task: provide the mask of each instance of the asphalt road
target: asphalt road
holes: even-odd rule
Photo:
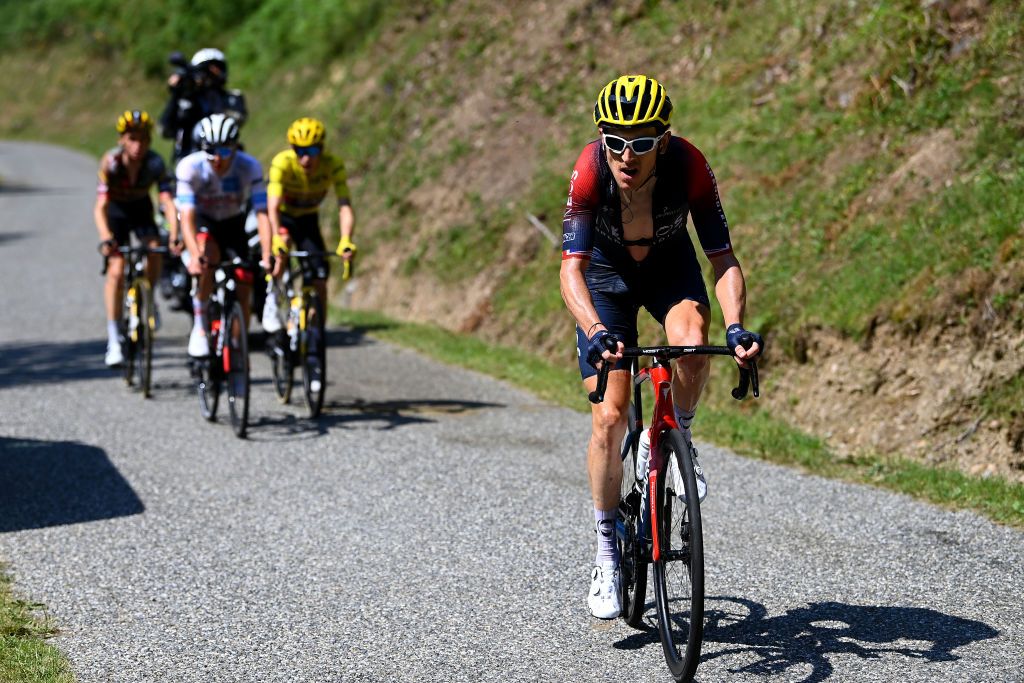
[[[333,330],[326,411],[318,422],[303,420],[301,407],[276,404],[265,358],[255,355],[251,439],[237,440],[226,425],[203,422],[184,366],[186,318],[166,309],[157,349],[154,398],[145,401],[102,366],[105,330],[91,213],[96,161],[77,153],[41,145],[0,143],[0,250],[5,309],[0,314],[0,557],[10,563],[18,592],[46,604],[62,630],[53,643],[69,656],[79,681],[669,681],[656,632],[591,619],[584,607],[594,540],[583,458],[589,420],[479,375],[445,366],[344,330]],[[892,493],[807,476],[707,446],[701,449],[711,493],[704,507],[709,623],[699,682],[1024,681],[1024,535],[966,513],[951,513]]]

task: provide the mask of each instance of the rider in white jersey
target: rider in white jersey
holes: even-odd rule
[[[181,214],[181,230],[188,250],[194,257],[189,262],[189,272],[198,277],[200,283],[192,302],[196,320],[189,341],[188,354],[194,357],[205,357],[210,353],[205,328],[205,305],[213,289],[212,270],[223,258],[247,258],[248,242],[245,230],[246,211],[250,198],[257,217],[263,268],[270,270],[271,237],[267,209],[266,187],[260,161],[238,149],[238,125],[234,120],[221,114],[214,114],[200,121],[196,131],[201,150],[184,157],[177,165],[176,203]],[[246,271],[239,281],[239,298],[246,320],[250,310],[251,273]]]

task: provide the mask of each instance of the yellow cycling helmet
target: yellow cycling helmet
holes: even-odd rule
[[[323,123],[317,119],[306,117],[298,119],[292,123],[287,132],[287,137],[289,144],[303,147],[322,144],[325,137],[325,128]]]
[[[623,128],[633,128],[653,125],[661,132],[669,127],[672,108],[672,103],[664,88],[657,80],[641,75],[623,75],[607,84],[600,92],[594,110],[594,121],[600,127],[604,125]]]
[[[127,132],[139,132],[151,134],[153,127],[153,122],[147,112],[142,110],[126,110],[117,118],[116,129],[119,134],[123,134]]]

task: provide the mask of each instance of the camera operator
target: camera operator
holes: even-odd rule
[[[174,162],[196,150],[192,132],[200,120],[214,113],[223,113],[234,119],[241,125],[247,119],[247,110],[244,96],[239,90],[226,90],[227,64],[224,54],[216,48],[204,48],[195,53],[190,62],[186,62],[184,56],[179,52],[173,53],[168,61],[177,68],[168,80],[171,97],[160,118],[161,134],[166,138],[174,139]]]

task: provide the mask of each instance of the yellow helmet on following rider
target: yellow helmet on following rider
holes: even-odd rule
[[[607,84],[600,92],[594,110],[594,120],[597,127],[606,126],[624,128],[634,128],[654,125],[661,133],[669,127],[673,107],[665,89],[657,80],[641,75],[623,75]]]
[[[133,132],[151,134],[153,127],[153,122],[147,112],[142,110],[126,110],[117,118],[116,129],[119,134]]]
[[[287,137],[289,144],[301,147],[305,147],[317,145],[321,145],[324,140],[326,131],[324,125],[320,120],[308,117],[304,117],[298,119],[292,123],[287,132]]]

